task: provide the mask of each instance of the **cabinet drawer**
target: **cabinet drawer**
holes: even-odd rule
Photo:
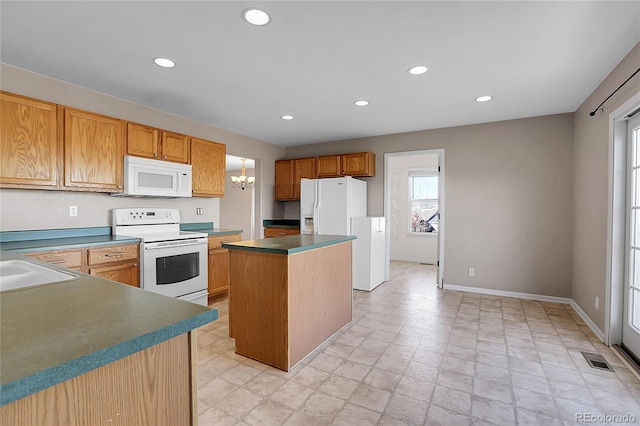
[[[229,234],[231,235],[215,236],[209,236],[209,244],[208,246],[209,250],[216,249],[221,247],[223,243],[236,242],[241,240],[240,234]]]
[[[87,258],[89,265],[93,265],[131,260],[137,260],[139,253],[138,244],[129,244],[131,245],[115,246],[96,248],[91,248],[87,250],[88,254]]]
[[[77,250],[58,250],[45,252],[29,253],[25,253],[25,256],[58,266],[70,268],[76,268],[81,269],[82,265],[82,257],[83,249]]]
[[[293,235],[298,234],[300,233],[299,229],[287,228],[273,228],[265,227],[264,230],[264,238],[279,237],[289,235]]]

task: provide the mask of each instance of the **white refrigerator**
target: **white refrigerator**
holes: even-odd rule
[[[367,182],[349,177],[340,178],[313,179],[301,179],[300,200],[301,215],[300,220],[300,230],[302,234],[353,235],[351,229],[351,217],[367,216]]]
[[[352,242],[353,250],[353,266],[352,277],[354,289],[361,290],[370,291],[385,281],[385,241],[386,237],[385,226],[386,222],[384,217],[355,217],[351,219],[352,223],[352,232],[357,238]]]

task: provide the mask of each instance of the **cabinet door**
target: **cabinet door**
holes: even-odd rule
[[[137,262],[139,257],[139,244],[130,244],[128,245],[123,245],[102,247],[90,248],[87,251],[87,263],[92,266],[101,264],[128,261],[132,261]]]
[[[26,253],[22,253],[27,257],[39,260],[54,265],[72,269],[81,270],[83,266],[83,249],[74,249],[70,250],[57,250],[40,252]]]
[[[162,144],[161,142],[162,151],[161,160],[188,164],[190,159],[190,150],[189,137],[181,134],[166,131],[162,131]]]
[[[193,191],[193,196],[214,197],[223,197],[225,192],[226,166],[226,145],[201,139],[191,138],[192,189]]]
[[[214,298],[217,296],[226,295],[229,288],[229,251],[226,249],[215,249],[209,251],[208,258],[208,288],[209,298]]]
[[[54,189],[58,187],[58,164],[59,146],[57,134],[57,105],[6,93],[0,93],[0,186],[17,188],[26,187],[49,189]]]
[[[342,171],[341,168],[341,155],[333,155],[329,156],[316,157],[317,178],[337,177],[341,176]]]
[[[127,154],[129,155],[154,159],[158,159],[159,154],[160,132],[158,129],[133,123],[127,123]]]
[[[123,263],[114,265],[95,267],[89,268],[89,274],[95,276],[135,287],[139,287],[139,268],[138,263],[128,262],[130,263]]]
[[[64,161],[65,179],[64,186],[71,189],[82,188],[86,190],[100,192],[121,192],[123,183],[124,130],[121,120],[73,109],[65,109],[64,124]]]
[[[275,201],[290,201],[293,197],[293,160],[280,160],[275,162]]]
[[[375,155],[371,152],[363,152],[359,153],[342,154],[342,174],[348,176],[359,176],[370,177],[375,176]]]
[[[300,234],[300,229],[284,228],[276,228],[264,227],[264,238],[269,238]]]
[[[300,200],[300,179],[303,178],[312,179],[316,177],[316,169],[315,167],[316,163],[315,158],[304,158],[302,159],[297,159],[293,160],[293,192],[292,199],[296,200]]]

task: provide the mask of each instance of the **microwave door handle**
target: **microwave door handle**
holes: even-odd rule
[[[178,177],[177,182],[177,185],[176,192],[179,193],[182,187],[182,174],[179,170],[177,173]]]

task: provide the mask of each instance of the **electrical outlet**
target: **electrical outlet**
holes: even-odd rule
[[[196,214],[199,215],[203,215],[203,208],[196,208]]]
[[[468,267],[468,274],[470,277],[474,277],[475,275],[475,268],[470,267],[469,269]]]
[[[69,216],[72,217],[77,217],[78,213],[78,207],[76,206],[69,206]]]
[[[598,311],[599,309],[599,298],[597,295],[595,298],[595,307]]]

